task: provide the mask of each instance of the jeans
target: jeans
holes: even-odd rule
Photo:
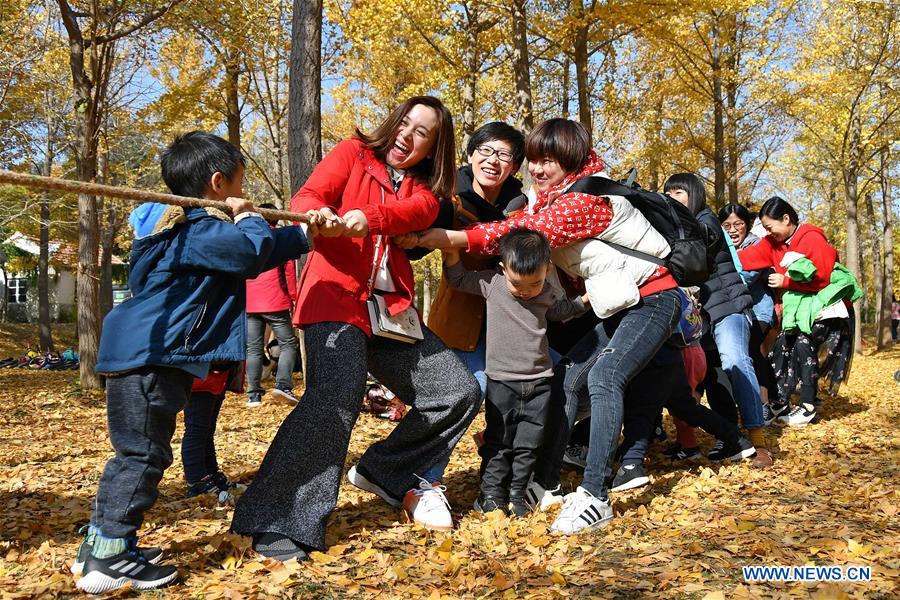
[[[207,392],[193,392],[184,410],[184,418],[185,428],[182,444],[181,453],[186,481],[190,484],[196,483],[208,475],[216,474],[219,470],[217,460],[214,439],[218,417],[225,395],[218,395]]]
[[[483,495],[503,499],[510,497],[523,497],[532,472],[538,450],[543,440],[545,420],[551,393],[550,378],[541,378],[536,380],[516,381],[500,381],[489,379],[487,389],[485,442],[479,452],[482,458],[482,470],[481,491]]]
[[[744,427],[749,429],[763,427],[764,423],[759,384],[752,360],[749,353],[750,335],[750,321],[744,312],[726,316],[713,324],[713,334],[721,361],[722,367],[731,383],[733,395],[739,409]]]
[[[247,314],[247,394],[263,392],[260,382],[264,357],[263,351],[265,343],[264,339],[265,325],[269,324],[278,342],[280,351],[276,376],[276,385],[279,389],[292,390],[293,386],[292,376],[297,357],[297,343],[292,324],[290,311],[285,310],[280,312]]]
[[[148,366],[120,375],[108,377],[106,383],[108,426],[110,440],[116,453],[106,464],[100,480],[90,523],[106,538],[126,538],[134,536],[142,524],[145,511],[152,507],[158,495],[158,485],[165,469],[171,465],[173,460],[171,441],[175,429],[177,413],[183,409],[190,395],[193,376],[181,369],[158,366]]]
[[[622,426],[625,389],[629,383],[649,362],[674,330],[681,312],[681,302],[677,290],[666,290],[644,298],[637,304],[600,323],[577,343],[557,365],[554,375],[554,393],[565,401],[553,400],[548,418],[547,434],[535,468],[535,479],[547,489],[555,488],[558,483],[562,461],[572,428],[578,417],[591,416],[590,444],[582,487],[600,499],[607,495],[605,479],[611,474],[611,463]],[[589,393],[590,403],[585,402],[583,391],[586,386]]]

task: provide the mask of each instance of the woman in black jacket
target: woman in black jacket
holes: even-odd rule
[[[771,454],[767,450],[763,432],[764,420],[758,381],[749,352],[752,298],[736,266],[736,254],[718,219],[706,203],[705,189],[699,178],[691,173],[680,173],[672,176],[665,182],[664,192],[686,206],[706,228],[709,236],[716,239],[720,248],[715,259],[715,266],[708,281],[699,288],[705,332],[704,341],[709,367],[705,384],[710,406],[736,423],[737,417],[733,407],[736,402],[749,438],[758,451],[753,466],[766,467],[772,464]],[[723,386],[715,384],[716,371],[712,366],[720,363],[730,381],[734,398],[729,397]],[[709,454],[710,460],[721,460],[724,443],[720,440]]]

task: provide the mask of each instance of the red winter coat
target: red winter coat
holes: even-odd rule
[[[254,279],[247,280],[246,285],[247,293],[246,310],[248,314],[277,312],[292,309],[292,300],[297,296],[296,275],[294,261],[290,260],[282,265],[264,272]]]
[[[328,206],[341,216],[354,209],[360,209],[368,219],[369,236],[362,238],[338,237],[316,237],[314,250],[308,257],[300,281],[300,289],[293,322],[300,326],[329,321],[337,321],[355,325],[371,336],[371,328],[365,302],[369,296],[368,284],[375,261],[375,235],[392,236],[427,229],[438,215],[439,202],[427,185],[410,176],[404,178],[399,190],[395,195],[386,167],[362,141],[354,138],[342,141],[319,163],[306,183],[291,200],[291,211],[301,212]],[[405,251],[388,242],[388,267],[398,291],[385,296],[390,313],[396,314],[412,305],[415,287],[413,272]]]
[[[828,242],[824,233],[820,228],[807,224],[801,224],[787,243],[780,242],[769,236],[763,237],[759,243],[738,251],[738,257],[744,270],[751,271],[773,267],[777,273],[785,274],[783,288],[799,292],[816,293],[829,285],[832,272],[838,257],[837,252]],[[791,280],[786,274],[786,269],[780,265],[782,259],[788,251],[801,253],[815,265],[816,271],[811,281],[805,283]]]

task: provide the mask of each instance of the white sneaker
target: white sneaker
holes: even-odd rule
[[[545,511],[554,506],[562,504],[563,500],[563,494],[559,483],[553,490],[547,490],[532,478],[527,487],[525,493],[525,502],[533,511]]]
[[[584,445],[571,445],[566,448],[563,458],[563,462],[583,469],[586,467],[586,461],[588,450],[588,446]]]
[[[586,490],[579,486],[575,492],[566,495],[561,511],[550,528],[551,532],[569,535],[584,531],[596,529],[605,526],[613,519],[613,510],[609,500],[602,500],[595,497]]]
[[[396,508],[401,508],[402,502],[394,498],[387,492],[378,485],[368,479],[359,472],[355,464],[349,471],[347,475],[348,481],[356,487],[363,490],[377,495],[390,505]]]
[[[804,427],[816,417],[816,409],[812,404],[806,403],[801,403],[789,413],[778,418],[780,421],[790,426]]]
[[[450,506],[444,494],[447,487],[438,483],[433,484],[420,477],[419,487],[410,490],[405,494],[402,505],[404,511],[409,519],[427,529],[442,531],[450,531],[453,527],[453,521],[450,512]]]

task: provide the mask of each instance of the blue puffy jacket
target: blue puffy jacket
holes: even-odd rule
[[[311,245],[300,226],[290,226],[272,230],[264,219],[252,215],[234,223],[217,209],[168,207],[141,205],[132,216],[131,222],[139,236],[134,241],[131,259],[129,283],[133,297],[113,309],[104,320],[96,369],[98,373],[111,374],[151,365],[180,365],[244,360],[246,351],[246,279],[311,251]]]

